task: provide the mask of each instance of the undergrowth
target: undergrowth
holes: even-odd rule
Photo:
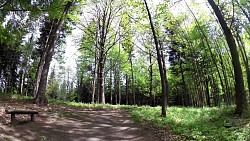
[[[171,107],[167,109],[167,117],[165,118],[161,117],[161,107],[152,107],[144,106],[132,109],[131,113],[134,120],[147,123],[149,122],[156,127],[164,127],[168,126],[175,132],[180,134],[184,136],[189,140],[216,140],[220,141],[225,140],[236,141],[245,141],[250,140],[250,119],[245,118],[243,119],[238,117],[234,117],[231,113],[232,113],[233,107],[221,108],[193,108],[175,107]],[[233,126],[226,128],[225,125],[231,119],[238,119],[240,124],[231,125]]]

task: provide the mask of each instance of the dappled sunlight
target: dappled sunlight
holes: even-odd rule
[[[128,119],[123,119],[128,117],[125,111],[109,111],[109,114],[107,114],[107,110],[103,111],[100,110],[96,111],[91,111],[79,112],[69,113],[70,112],[60,113],[63,115],[51,118],[47,118],[43,123],[43,125],[40,123],[42,127],[48,129],[41,132],[48,137],[53,139],[58,137],[58,135],[63,136],[67,139],[74,140],[83,140],[94,139],[103,140],[107,140],[111,139],[118,140],[145,140],[143,132],[139,133],[137,132],[142,130],[137,127]],[[54,135],[49,133],[48,131],[55,133]]]
[[[0,128],[1,135],[0,136],[0,140],[12,140],[19,141],[20,139],[29,140],[36,140],[37,134],[36,132],[32,131],[34,129],[24,129],[21,127],[26,126],[21,124],[22,125],[16,125],[12,126],[8,125],[9,126],[5,125],[1,125]]]
[[[0,102],[0,115],[1,119],[0,130],[1,133],[0,140],[13,140],[17,141],[22,140],[59,140],[59,139],[75,141],[90,140],[127,140],[138,141],[142,140],[145,141],[158,140],[153,134],[145,130],[138,127],[138,125],[131,121],[129,113],[127,110],[121,109],[90,108],[78,107],[61,106],[57,105],[52,105],[40,107],[36,107],[29,103],[23,103],[21,105],[13,101],[15,104],[8,107],[13,108],[22,109],[22,107],[35,109],[39,111],[39,113],[36,117],[36,122],[30,122],[29,116],[23,115],[18,115],[17,118],[18,123],[14,125],[10,125],[10,115],[5,114],[5,106],[8,102]]]

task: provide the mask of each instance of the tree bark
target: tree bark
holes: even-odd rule
[[[223,16],[221,12],[218,7],[213,0],[208,0],[208,1],[210,4],[215,13],[224,32],[225,37],[228,45],[229,46],[232,59],[233,69],[234,67],[235,85],[235,90],[236,94],[235,96],[236,100],[235,101],[236,105],[235,114],[242,115],[246,113],[248,108],[247,107],[247,101],[244,89],[244,83],[243,79],[242,70],[240,63],[239,57],[236,44],[233,36],[231,31],[227,25],[226,21],[225,21]]]

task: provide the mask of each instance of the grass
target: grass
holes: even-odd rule
[[[107,108],[116,109],[120,108],[131,109],[136,107],[129,105],[116,105],[106,104],[90,103],[73,102],[71,101],[64,101],[51,99],[50,98],[49,103],[58,104],[62,104],[70,106],[81,107],[96,108]]]
[[[165,118],[161,117],[161,107],[152,107],[144,106],[142,107],[134,108],[131,113],[134,120],[142,122],[149,122],[157,127],[163,127],[170,126],[171,130],[184,136],[189,140],[215,140],[222,141],[220,140],[239,141],[245,141],[250,140],[250,129],[249,125],[250,123],[250,119],[245,118],[241,119],[237,118],[238,119],[240,124],[233,124],[232,127],[228,128],[225,127],[225,124],[229,121],[236,118],[232,116],[233,107],[221,108],[192,108],[176,107],[172,107],[168,108],[167,113],[167,117]]]
[[[29,96],[22,95],[18,94],[12,94],[0,93],[0,98],[5,98],[18,99],[26,100],[33,99],[33,97]]]

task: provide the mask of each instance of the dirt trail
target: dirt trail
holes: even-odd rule
[[[17,119],[22,122],[16,125],[10,125],[10,116],[4,113],[4,107],[1,102],[0,109],[0,115],[1,119],[0,126],[0,140],[18,140],[30,140],[39,141],[43,140],[54,141],[110,141],[118,140],[141,141],[156,141],[160,139],[153,135],[152,131],[146,129],[142,129],[138,124],[132,122],[128,111],[123,109],[87,109],[81,108],[75,109],[63,108],[59,107],[48,110],[40,109],[34,106],[33,109],[38,109],[40,114],[36,117],[36,122],[29,122],[29,117],[27,116],[17,115]],[[12,105],[16,105],[13,102]]]

